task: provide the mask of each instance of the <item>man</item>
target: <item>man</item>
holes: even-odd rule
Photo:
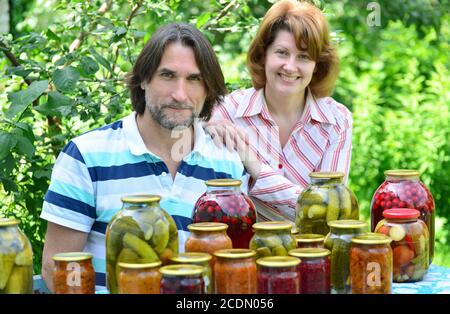
[[[182,252],[188,233],[187,225],[192,222],[191,216],[195,201],[206,189],[205,180],[217,178],[241,178],[246,187],[248,178],[238,154],[215,146],[211,137],[205,134],[199,120],[209,120],[215,102],[220,102],[226,91],[223,75],[213,49],[203,35],[191,25],[177,23],[164,26],[155,32],[140,54],[128,80],[134,112],[121,120],[79,136],[68,143],[56,161],[49,190],[46,194],[41,217],[49,221],[43,254],[42,275],[49,289],[53,290],[52,279],[53,255],[59,252],[76,251],[87,251],[94,254],[93,262],[96,273],[96,286],[105,286],[105,232],[107,224],[122,205],[120,198],[127,195],[144,194],[157,194],[162,196],[161,206],[175,219],[179,233],[179,247]],[[252,176],[257,179],[258,169],[250,166]]]

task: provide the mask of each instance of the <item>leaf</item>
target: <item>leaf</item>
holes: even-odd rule
[[[70,92],[74,90],[76,86],[76,84],[80,77],[80,75],[77,69],[73,67],[66,67],[66,68],[54,70],[56,71],[53,74],[53,80],[58,90],[62,92]]]
[[[47,37],[50,39],[52,39],[58,42],[61,42],[61,40],[54,32],[49,29],[48,29],[46,33]]]
[[[13,170],[15,166],[15,161],[12,155],[10,154],[9,154],[4,158],[0,158],[0,173],[5,176],[9,176]]]
[[[7,118],[11,119],[20,114],[26,109],[28,105],[34,101],[44,93],[48,86],[48,80],[43,80],[41,81],[35,81],[25,90],[17,92],[8,93],[8,99],[11,103],[11,105],[8,109],[5,114]]]
[[[98,65],[92,58],[85,56],[83,56],[81,60],[81,62],[79,68],[81,75],[85,76],[89,76],[94,74],[99,70],[99,66]]]
[[[47,103],[41,105],[33,108],[37,111],[45,115],[56,116],[67,116],[71,112],[73,104],[73,100],[70,98],[58,92],[50,92],[48,95],[48,99]]]
[[[51,170],[38,170],[33,173],[34,177],[39,178],[50,178],[51,176]]]
[[[111,67],[108,61],[100,55],[92,48],[90,48],[89,51],[97,61],[98,62],[102,65],[113,75]]]
[[[27,138],[23,136],[17,135],[15,137],[17,141],[17,145],[16,145],[19,151],[24,155],[29,158],[33,157],[33,156],[35,152],[35,148],[31,141]]]
[[[7,178],[1,178],[1,180],[0,180],[3,185],[4,189],[7,193],[12,192],[18,192],[18,188],[16,184],[11,180]]]
[[[201,28],[204,25],[209,21],[211,17],[211,13],[209,12],[205,12],[207,13],[204,13],[197,18],[196,26],[197,28]]]
[[[16,141],[14,139],[13,135],[9,133],[1,132],[0,133],[0,160],[2,160],[9,154],[11,149],[16,145]]]

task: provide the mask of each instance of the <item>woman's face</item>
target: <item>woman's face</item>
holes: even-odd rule
[[[267,92],[285,96],[290,96],[303,93],[311,81],[315,67],[316,62],[310,58],[307,50],[298,50],[294,37],[290,32],[281,29],[277,34],[273,43],[267,48],[265,62],[266,85],[265,87]]]

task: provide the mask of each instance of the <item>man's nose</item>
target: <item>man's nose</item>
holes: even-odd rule
[[[187,101],[188,97],[186,82],[183,80],[179,80],[176,85],[175,88],[176,89],[172,92],[172,96],[174,100],[180,103],[183,103]]]

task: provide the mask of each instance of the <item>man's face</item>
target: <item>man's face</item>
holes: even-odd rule
[[[206,98],[206,89],[199,69],[196,63],[194,53],[191,47],[184,46],[179,42],[167,44],[159,66],[150,82],[145,82],[141,83],[141,87],[145,92],[146,106],[153,119],[163,127],[171,130],[177,127],[190,127],[201,112]]]

